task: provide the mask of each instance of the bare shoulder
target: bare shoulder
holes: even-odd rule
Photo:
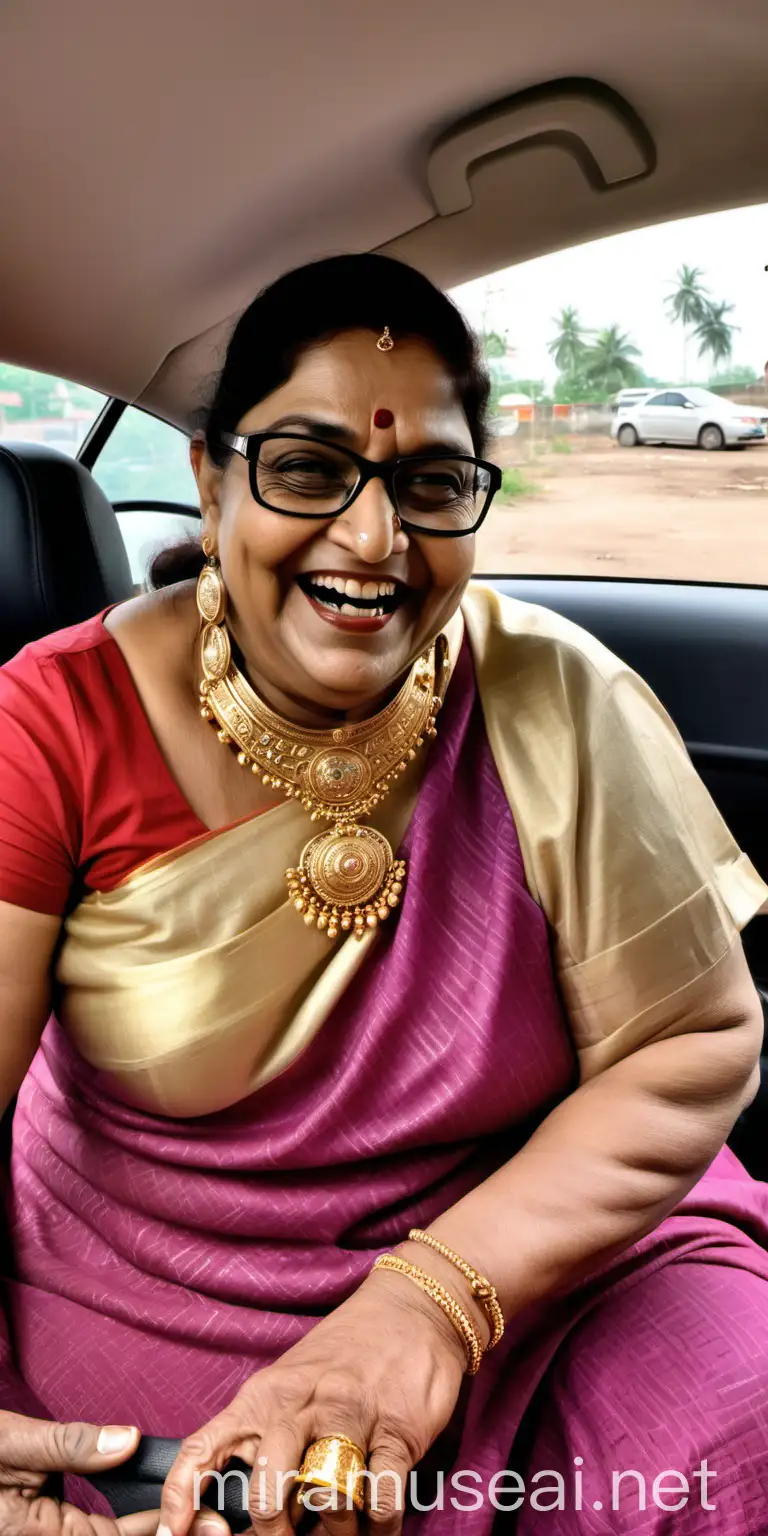
[[[194,583],[184,582],[167,588],[139,595],[114,608],[105,618],[105,626],[118,644],[132,671],[141,673],[145,664],[156,663],[161,656],[165,675],[171,675],[179,669],[188,671],[190,655],[194,647],[198,624]]]

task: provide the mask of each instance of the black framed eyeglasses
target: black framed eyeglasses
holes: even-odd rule
[[[501,470],[495,465],[469,455],[437,452],[374,461],[322,439],[294,433],[267,432],[247,435],[223,434],[228,445],[247,460],[251,495],[266,509],[292,517],[333,518],[347,510],[370,480],[381,479],[404,529],[441,538],[456,538],[473,533],[480,527],[501,484]]]

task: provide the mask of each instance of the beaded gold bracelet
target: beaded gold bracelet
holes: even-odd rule
[[[407,1233],[410,1240],[426,1245],[442,1255],[456,1267],[469,1282],[472,1293],[484,1312],[489,1324],[491,1332],[486,1349],[491,1350],[502,1338],[505,1326],[503,1313],[496,1290],[489,1280],[479,1272],[452,1249],[429,1233],[421,1229],[414,1228]]]
[[[471,1319],[459,1302],[430,1274],[395,1254],[389,1253],[380,1256],[375,1262],[373,1268],[385,1269],[401,1274],[413,1282],[435,1302],[449,1319],[460,1336],[465,1348],[467,1359],[466,1374],[476,1375],[484,1353],[480,1338]]]

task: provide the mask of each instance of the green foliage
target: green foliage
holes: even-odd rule
[[[70,407],[80,410],[90,410],[96,417],[104,402],[104,396],[85,386],[69,383],[33,370],[6,363],[0,363],[0,392],[16,393],[21,397],[21,406],[2,406],[4,419],[10,427],[14,421],[24,421],[42,418],[63,418]]]
[[[500,358],[506,356],[506,344],[504,338],[497,332],[492,331],[480,334],[480,340],[481,346],[486,358]]]
[[[759,376],[752,367],[744,365],[735,365],[715,372],[709,378],[707,387],[714,389],[718,386],[723,387],[749,386],[759,382]]]
[[[165,499],[197,506],[197,494],[189,461],[188,444],[184,435],[164,422],[134,408],[129,408],[121,418],[97,462],[96,477],[108,498],[114,501]]]
[[[599,331],[584,360],[584,371],[589,382],[605,398],[623,388],[638,384],[640,371],[634,359],[640,356],[639,350],[634,344],[627,333],[621,333],[617,324]]]
[[[703,271],[699,268],[684,265],[679,268],[674,281],[675,285],[672,292],[665,301],[668,314],[673,323],[681,323],[686,328],[696,324],[702,320],[708,307],[708,291],[702,283]]]
[[[693,332],[694,337],[699,343],[698,354],[701,359],[709,353],[715,365],[729,357],[732,353],[734,332],[739,328],[725,318],[734,309],[734,305],[722,301],[708,304]]]
[[[573,450],[573,446],[570,440],[565,437],[554,437],[550,443],[551,452],[555,454],[570,455]]]
[[[588,345],[588,339],[592,334],[582,326],[576,309],[572,307],[564,307],[553,319],[553,323],[557,328],[557,333],[549,344],[548,349],[561,374],[573,375],[579,373]]]
[[[521,497],[535,494],[538,488],[533,482],[529,481],[519,468],[505,468],[502,473],[502,480],[500,498],[502,502],[511,500]]]
[[[535,403],[551,403],[551,396],[548,392],[543,381],[534,379],[522,379],[513,381],[507,387],[507,392],[525,394]]]
[[[493,381],[490,399],[490,408],[492,413],[496,412],[501,398],[508,394],[520,394],[525,395],[533,402],[539,404],[551,404],[552,396],[547,393],[546,386],[542,380],[520,379],[506,377]]]
[[[581,372],[561,374],[557,381],[554,392],[554,402],[560,404],[575,404],[596,401],[597,395],[594,383],[587,376],[583,368]]]

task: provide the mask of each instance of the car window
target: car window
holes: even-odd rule
[[[189,444],[185,433],[133,405],[124,412],[106,443],[93,468],[94,476],[111,501],[163,500],[198,507],[196,486],[189,459]]]
[[[158,551],[191,536],[199,536],[200,528],[196,483],[190,466],[188,439],[180,430],[132,405],[124,412],[92,468],[94,476],[117,510],[117,515],[135,583],[139,585],[145,582],[149,565]],[[141,506],[145,502],[167,502],[174,505],[167,510]],[[177,510],[189,506],[190,514]]]
[[[768,291],[764,269],[767,204],[663,223],[562,250],[464,284],[451,294],[475,329],[492,364],[491,416],[494,435],[487,454],[503,468],[502,488],[476,538],[476,575],[599,576],[768,585],[768,363]],[[642,426],[656,411],[655,430],[667,425],[670,441],[644,440]]]
[[[105,403],[105,396],[85,386],[8,363],[0,363],[0,441],[33,441],[48,445],[74,457],[77,453],[88,431]]]

